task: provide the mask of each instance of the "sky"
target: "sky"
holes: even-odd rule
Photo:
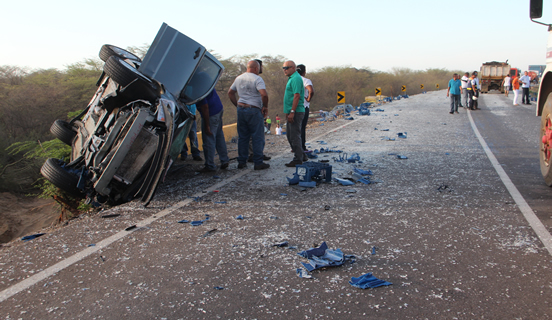
[[[221,0],[199,1],[177,0],[153,1],[135,0],[131,1],[19,0],[2,4],[4,14],[0,22],[0,65],[25,67],[31,70],[55,68],[62,70],[68,65],[97,57],[102,44],[110,44],[121,47],[150,45],[163,22],[178,30],[224,58],[245,55],[279,55],[305,65],[311,71],[331,66],[345,66],[370,69],[376,71],[390,71],[394,68],[408,68],[414,70],[437,68],[468,71],[478,70],[483,62],[508,60],[512,66],[525,70],[531,65],[544,65],[548,38],[547,27],[533,23],[529,18],[529,0],[467,0],[457,1],[413,0],[271,1]],[[552,24],[552,1],[544,0],[544,15],[541,21]]]

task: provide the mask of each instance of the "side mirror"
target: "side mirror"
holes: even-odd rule
[[[541,18],[542,16],[543,0],[531,0],[530,3],[530,18],[533,19]]]

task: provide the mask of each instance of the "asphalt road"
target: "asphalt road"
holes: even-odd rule
[[[536,102],[529,105],[518,104],[515,108],[512,104],[512,93],[507,99],[504,95],[494,94],[482,95],[481,104],[482,110],[472,113],[476,125],[494,154],[512,181],[539,218],[549,231],[552,232],[552,189],[545,184],[540,171],[539,155],[540,125],[540,117],[536,116]]]
[[[311,127],[307,133],[311,149],[329,148],[360,156],[362,163],[336,162],[343,153],[322,153],[318,160],[330,160],[334,177],[349,178],[354,167],[373,171],[372,184],[341,185],[334,182],[303,191],[286,185],[294,171],[283,165],[292,158],[284,137],[269,136],[266,152],[273,157],[269,171],[237,170],[235,164],[213,175],[195,175],[192,163],[178,163],[148,209],[134,203],[83,216],[30,242],[15,241],[0,249],[0,318],[47,319],[59,318],[106,319],[122,318],[159,319],[395,319],[549,319],[552,300],[551,256],[506,188],[472,128],[466,110],[451,116],[444,90],[415,96],[383,105],[369,116],[354,116],[355,120],[339,120]],[[539,178],[536,142],[538,119],[532,115],[532,108],[509,106],[509,101],[498,95],[485,95],[480,102],[481,109],[470,114],[500,164],[550,231],[548,197],[551,191]],[[298,278],[296,271],[306,260],[296,253],[320,245],[324,240],[332,250],[339,248],[347,255],[356,255],[356,263],[311,272],[313,279]],[[347,281],[367,273],[393,284],[365,290],[352,287]],[[211,218],[196,228],[178,221],[204,219],[206,214]],[[290,247],[272,246],[287,240]],[[100,218],[107,214],[120,214],[112,218]],[[406,133],[407,139],[398,138],[398,133]]]

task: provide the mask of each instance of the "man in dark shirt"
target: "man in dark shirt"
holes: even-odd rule
[[[215,89],[213,89],[211,93],[197,104],[202,117],[202,129],[203,149],[205,160],[205,166],[199,172],[216,172],[216,166],[214,162],[215,151],[218,153],[221,164],[221,169],[228,169],[229,161],[227,150],[226,143],[223,131],[223,125],[222,121],[223,113],[223,106]]]

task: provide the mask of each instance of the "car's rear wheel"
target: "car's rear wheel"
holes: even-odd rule
[[[75,174],[67,171],[62,167],[63,161],[58,159],[50,158],[49,157],[43,165],[40,171],[43,176],[49,181],[57,187],[68,194],[75,197],[82,197],[83,195],[77,187],[79,181],[79,177]]]
[[[103,45],[99,53],[99,56],[102,61],[106,62],[111,56],[115,56],[119,57],[123,59],[129,59],[134,61],[141,62],[141,59],[137,56],[130,52],[118,47],[111,45],[105,44],[107,45]]]
[[[50,128],[50,131],[55,137],[63,142],[68,145],[72,145],[73,140],[76,135],[76,133],[70,123],[67,122],[59,119],[54,122]]]
[[[111,79],[122,87],[128,87],[128,92],[124,92],[134,96],[137,99],[153,99],[159,96],[159,88],[156,82],[153,81],[141,73],[135,68],[127,62],[119,57],[111,56],[104,65],[104,71]]]

